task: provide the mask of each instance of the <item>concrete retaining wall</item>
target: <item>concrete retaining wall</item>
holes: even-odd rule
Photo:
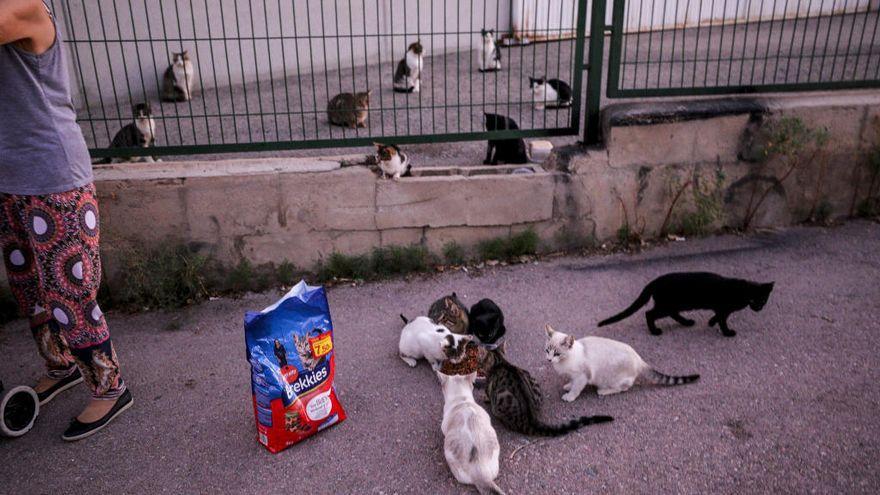
[[[856,92],[767,99],[746,99],[614,105],[603,114],[607,148],[585,149],[577,147],[557,150],[535,174],[512,174],[513,167],[421,167],[416,177],[383,181],[365,166],[343,166],[344,157],[109,165],[95,168],[102,215],[103,254],[110,278],[125,276],[116,272],[119,256],[130,246],[148,247],[163,244],[186,244],[231,265],[245,258],[254,263],[290,261],[307,269],[333,252],[361,254],[377,246],[422,244],[437,254],[451,240],[471,249],[480,241],[534,227],[548,250],[573,238],[603,241],[616,237],[622,225],[647,237],[658,234],[681,185],[690,182],[670,216],[670,228],[697,210],[693,187],[718,199],[721,213],[711,219],[710,229],[741,225],[748,200],[769,187],[767,200],[757,213],[753,226],[783,226],[805,220],[810,210],[823,209],[832,217],[846,216],[866,193],[865,153],[878,142],[880,127],[880,92]],[[808,126],[826,128],[830,136],[828,151],[780,182],[787,165],[778,160],[763,164],[740,160],[746,139],[764,120],[796,115]]]

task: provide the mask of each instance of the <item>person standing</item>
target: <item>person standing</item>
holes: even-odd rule
[[[106,322],[96,299],[101,277],[99,246],[100,221],[90,159],[71,98],[63,42],[50,9],[42,0],[0,0],[0,243],[10,286],[23,316],[29,318],[32,333],[49,372],[34,387],[43,405],[64,391],[84,381],[93,398],[62,434],[62,439],[72,442],[98,432],[134,403],[124,381]]]

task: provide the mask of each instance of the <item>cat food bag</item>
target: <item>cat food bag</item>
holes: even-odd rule
[[[247,312],[244,323],[248,358],[252,373],[252,397],[259,441],[272,452],[276,453],[324,429],[345,420],[346,415],[336,395],[333,383],[335,368],[335,355],[332,336],[333,328],[324,287],[309,286],[302,280],[277,302],[260,312]]]

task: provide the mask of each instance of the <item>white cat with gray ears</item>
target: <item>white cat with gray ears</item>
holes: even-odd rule
[[[182,51],[184,52],[174,53],[172,63],[166,70],[163,76],[163,82],[161,100],[167,102],[181,102],[191,100],[193,83],[195,75],[193,65],[187,50]]]
[[[501,54],[495,36],[494,30],[481,29],[481,45],[479,51],[479,71],[484,72],[497,71],[501,69]]]
[[[624,343],[605,338],[591,336],[576,340],[570,335],[556,331],[549,325],[544,325],[547,336],[545,348],[546,356],[556,373],[570,380],[562,388],[567,392],[561,397],[565,401],[570,402],[575,400],[587,385],[596,386],[598,395],[608,395],[626,391],[640,378],[657,385],[677,385],[695,382],[699,379],[699,375],[671,376],[660,373],[644,362],[632,347]]]

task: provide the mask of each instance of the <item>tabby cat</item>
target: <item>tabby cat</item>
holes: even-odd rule
[[[467,309],[457,297],[455,291],[451,295],[442,297],[433,303],[430,308],[427,316],[436,323],[444,326],[454,333],[463,335],[468,334],[469,324],[469,317]]]
[[[370,104],[371,90],[366,92],[350,93],[341,93],[333,97],[328,104],[328,117],[331,124],[351,128],[366,127],[366,121]]]
[[[294,334],[294,342],[302,367],[309,371],[313,370],[324,361],[325,357],[317,358],[314,357],[308,337]]]
[[[682,272],[663,275],[650,282],[632,304],[620,313],[600,322],[599,327],[620,321],[633,314],[653,298],[655,306],[646,312],[647,325],[651,334],[659,336],[663,332],[655,326],[655,320],[669,316],[679,324],[689,327],[695,324],[694,320],[683,317],[679,312],[702,309],[711,310],[715,313],[708,323],[710,327],[718,323],[723,335],[729,337],[735,336],[736,332],[728,327],[727,319],[732,313],[748,307],[757,313],[764,307],[774,287],[774,283],[758,283],[740,279],[726,278],[717,274],[705,272]]]
[[[149,103],[141,103],[133,106],[134,121],[124,126],[117,132],[112,141],[110,147],[113,148],[132,148],[143,147],[145,148],[153,146],[155,142],[156,126]],[[149,156],[136,158],[131,157],[125,158],[129,161],[141,161],[153,162],[156,158]],[[112,159],[107,158],[100,163],[112,163]]]
[[[512,431],[530,435],[559,436],[591,424],[613,421],[611,416],[584,416],[559,425],[548,425],[540,419],[542,397],[538,385],[527,371],[517,367],[506,360],[503,348],[488,351],[482,364],[486,374],[486,393],[489,403],[489,411],[499,422]]]

